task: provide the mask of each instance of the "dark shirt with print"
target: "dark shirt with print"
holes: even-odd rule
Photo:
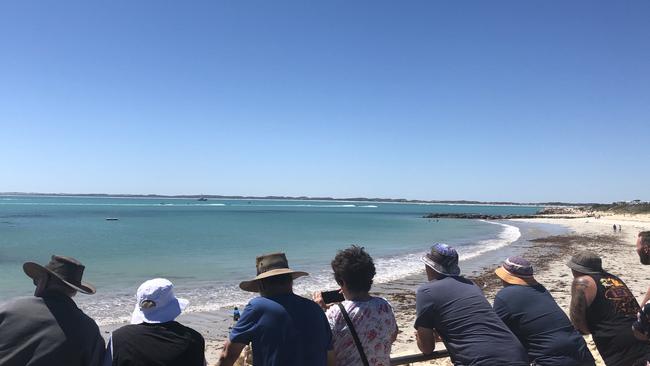
[[[639,359],[646,358],[650,353],[650,345],[635,338],[632,330],[632,326],[640,309],[635,297],[621,279],[609,273],[588,275],[596,282],[597,292],[593,302],[587,309],[587,324],[597,348],[603,359],[608,366],[629,366]]]

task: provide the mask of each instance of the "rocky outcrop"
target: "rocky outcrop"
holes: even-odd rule
[[[424,215],[423,218],[432,219],[438,219],[442,218],[447,219],[467,219],[490,220],[497,220],[520,219],[540,218],[549,217],[541,214],[527,215],[493,215],[485,214],[463,213],[429,213],[431,214]],[[552,218],[557,218],[574,219],[579,217],[574,215],[570,216],[561,216],[553,215]]]

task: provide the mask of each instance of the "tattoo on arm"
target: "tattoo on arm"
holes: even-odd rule
[[[587,312],[587,302],[586,291],[589,285],[586,279],[582,278],[576,278],[573,282],[571,292],[570,317],[575,328],[583,334],[588,334],[590,333],[588,328],[586,316]]]

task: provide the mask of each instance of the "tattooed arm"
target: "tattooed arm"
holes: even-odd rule
[[[589,334],[590,332],[587,323],[587,308],[590,306],[594,299],[597,291],[595,282],[591,277],[587,276],[574,277],[571,290],[570,317],[573,324],[576,329],[583,334]]]

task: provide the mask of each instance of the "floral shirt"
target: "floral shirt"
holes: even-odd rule
[[[342,302],[353,324],[361,342],[370,366],[389,366],[392,341],[397,332],[397,326],[392,307],[384,298],[373,297],[368,301],[346,301]],[[361,358],[345,320],[338,306],[334,305],[329,308],[326,313],[333,335],[333,347],[336,357],[336,366],[355,366],[362,365]]]

